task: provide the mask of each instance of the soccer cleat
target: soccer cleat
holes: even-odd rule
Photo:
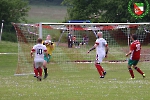
[[[106,75],[106,71],[104,71],[103,73],[104,77]]]
[[[36,77],[36,75],[33,76]]]
[[[49,74],[45,74],[43,79],[46,79],[48,75]]]
[[[39,77],[37,77],[37,81],[39,81]]]
[[[104,76],[100,76],[100,78],[104,78]]]
[[[42,80],[41,77],[37,77],[37,81],[41,81]]]
[[[136,78],[132,78],[130,79],[134,79]]]
[[[143,75],[142,75],[144,79],[146,76],[144,73]]]
[[[42,81],[41,77],[40,79],[39,77],[39,81]]]

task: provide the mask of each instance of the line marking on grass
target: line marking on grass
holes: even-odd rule
[[[17,53],[0,53],[1,55],[10,54],[19,54]]]
[[[34,73],[23,73],[21,74],[14,74],[14,76],[19,76],[30,75],[34,75]]]

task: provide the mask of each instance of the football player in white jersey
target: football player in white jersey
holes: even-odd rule
[[[109,50],[107,42],[103,37],[103,33],[102,32],[98,32],[97,35],[98,38],[97,38],[95,43],[93,47],[87,52],[90,53],[90,51],[94,50],[95,48],[96,50],[96,55],[95,66],[97,69],[100,75],[100,78],[104,78],[104,77],[106,74],[106,72],[100,64],[103,60],[106,56],[107,58],[108,50]]]
[[[41,81],[42,75],[42,68],[44,60],[44,53],[48,54],[47,53],[47,49],[46,46],[42,44],[42,39],[40,38],[38,38],[37,43],[38,44],[34,45],[31,51],[31,57],[33,57],[33,52],[35,54],[34,57],[34,72],[37,78],[37,80]]]

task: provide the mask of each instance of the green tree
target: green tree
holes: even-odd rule
[[[3,19],[4,21],[4,27],[5,25],[8,26],[12,26],[11,23],[12,22],[19,22],[26,21],[24,22],[28,21],[24,18],[28,15],[27,14],[29,9],[28,5],[28,1],[26,0],[0,0],[0,15],[1,13],[0,18],[0,23]],[[1,40],[2,32],[1,34],[0,32],[0,42]],[[9,27],[7,28],[5,29],[8,30],[9,30],[10,27]]]
[[[150,11],[150,7],[147,7],[148,0],[129,0],[125,1],[121,0],[105,0],[105,4],[104,2],[102,10],[103,8],[106,11],[102,16],[103,21],[108,22],[146,22],[148,21],[149,23],[150,19],[149,20],[150,16],[150,13],[148,13],[142,18],[137,18],[131,15],[130,11],[129,13],[129,8],[131,9],[132,13],[134,13],[134,9],[133,4],[137,2],[143,2],[145,5],[146,10]],[[131,5],[129,5],[129,2],[131,2]]]
[[[134,13],[133,4],[135,2],[141,2],[141,1],[141,0],[125,0],[127,1],[121,0],[88,0],[64,0],[62,4],[67,5],[68,7],[68,14],[66,18],[68,21],[68,19],[71,20],[80,20],[80,19],[84,20],[88,20],[88,19],[92,21],[93,22],[145,22],[150,21],[150,12],[146,14],[143,18],[136,18],[129,13],[128,7],[129,1],[132,1],[132,5],[130,6],[132,10],[133,14]],[[146,9],[150,11],[150,7],[147,7],[145,4]],[[148,0],[143,0],[142,1],[144,3],[146,4],[146,1],[148,2]]]
[[[68,11],[68,14],[66,18],[68,20],[89,20],[96,21],[101,13],[102,11],[100,9],[100,3],[98,3],[104,1],[102,0],[65,0],[61,3],[64,5],[68,6],[67,13]]]

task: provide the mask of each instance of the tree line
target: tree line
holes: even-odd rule
[[[75,19],[88,20],[88,19],[91,20],[93,22],[150,22],[150,9],[149,0],[63,0],[62,4],[68,6],[68,14],[67,18],[70,19],[77,20]],[[134,5],[136,3],[143,3],[143,7],[144,11],[143,10],[143,15],[136,15],[135,11],[136,9]]]

